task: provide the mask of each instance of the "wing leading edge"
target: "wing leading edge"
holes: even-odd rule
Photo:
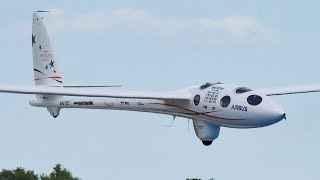
[[[293,94],[309,93],[314,92],[320,92],[320,85],[310,85],[308,86],[297,86],[277,88],[273,88],[259,89],[258,91],[263,93],[267,95],[268,96],[284,95]]]
[[[169,100],[183,100],[187,101],[190,100],[190,94],[184,91],[166,92],[145,92],[125,91],[121,91],[99,90],[87,89],[81,88],[83,89],[75,88],[50,87],[42,86],[31,87],[15,86],[5,86],[1,85],[0,88],[0,92],[6,93],[27,94],[33,94],[50,95],[73,96],[97,97],[120,98],[146,99]]]

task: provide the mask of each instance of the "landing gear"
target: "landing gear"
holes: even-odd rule
[[[206,121],[197,119],[193,119],[193,123],[195,132],[198,138],[202,141],[203,145],[208,146],[210,146],[214,140],[218,138],[220,130],[220,126],[216,125]]]
[[[47,109],[51,115],[52,116],[55,118],[57,118],[59,116],[60,112],[60,108],[56,107],[47,107]]]
[[[210,146],[211,145],[213,141],[203,141],[205,140],[202,141],[203,145],[208,146]]]

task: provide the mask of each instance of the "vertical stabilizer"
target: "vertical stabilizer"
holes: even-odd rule
[[[40,11],[33,13],[32,36],[32,46],[33,58],[34,74],[35,86],[62,86],[62,80],[57,61],[56,61],[54,52],[53,51],[49,35],[43,17],[39,13]]]

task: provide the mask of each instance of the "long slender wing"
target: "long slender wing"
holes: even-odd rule
[[[38,86],[34,87],[12,86],[5,86],[1,85],[0,88],[0,92],[6,93],[27,94],[34,94],[51,95],[74,96],[97,97],[123,98],[149,99],[168,100],[190,100],[190,94],[184,91],[168,92],[146,92],[124,91],[120,91],[100,90],[86,89],[72,88],[52,87]]]
[[[292,94],[307,93],[316,92],[320,92],[320,85],[310,85],[308,86],[301,86],[291,87],[273,88],[259,89],[258,91],[263,93],[267,95],[267,96],[284,95]]]

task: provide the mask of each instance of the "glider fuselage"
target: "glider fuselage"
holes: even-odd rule
[[[239,128],[252,128],[261,127],[273,124],[282,120],[285,116],[284,112],[280,106],[269,97],[252,90],[246,92],[238,93],[236,91],[240,86],[217,83],[218,84],[212,84],[207,87],[199,86],[190,88],[187,90],[192,95],[190,101],[176,101],[160,100],[144,99],[124,98],[74,97],[50,97],[43,98],[39,97],[35,100],[29,102],[31,105],[39,107],[49,107],[58,109],[67,108],[103,109],[114,110],[122,110],[157,113],[164,114],[191,119],[199,119],[220,126]],[[255,105],[249,104],[248,99],[251,96],[256,96],[260,98],[258,104]]]

